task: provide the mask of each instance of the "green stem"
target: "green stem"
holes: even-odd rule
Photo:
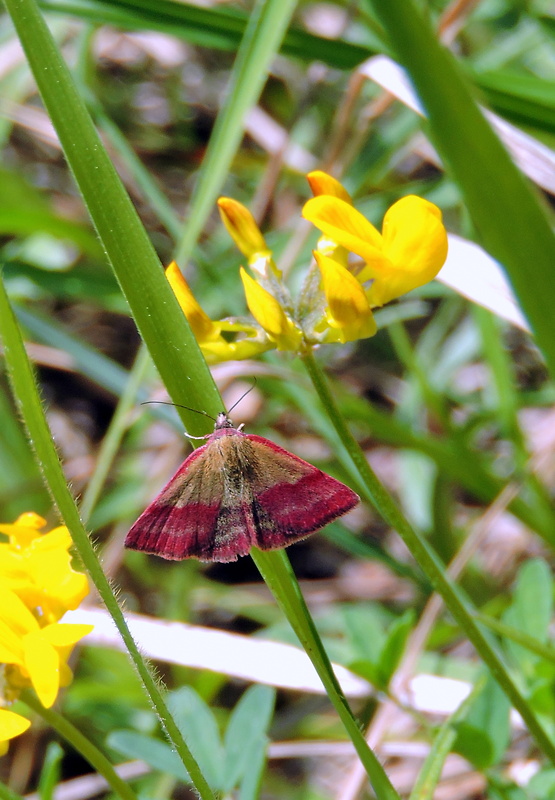
[[[21,333],[6,294],[4,284],[0,279],[0,332],[4,345],[4,352],[13,394],[32,443],[47,486],[71,535],[85,567],[121,635],[135,667],[168,735],[203,800],[214,800],[214,796],[199,767],[192,755],[162,696],[157,682],[134,641],[113,591],[103,571],[99,560],[81,520],[77,507],[68,487],[48,426],[41,403],[32,368],[23,344]]]
[[[434,739],[429,753],[421,768],[408,800],[432,800],[447,757],[452,749],[458,733],[457,726],[465,717],[486,686],[486,677],[482,676],[476,683],[468,697],[464,700],[447,721],[442,725]]]
[[[481,613],[476,613],[475,618],[499,635],[519,644],[523,647],[534,653],[542,659],[555,665],[555,647],[549,643],[544,643],[524,632],[503,623],[496,619]]]
[[[217,117],[203,162],[182,236],[177,245],[175,259],[181,266],[187,263],[204,225],[213,209],[214,203],[229,172],[231,164],[244,133],[244,123],[247,112],[256,104],[266,80],[271,61],[280,47],[291,17],[297,4],[295,0],[256,0],[251,11],[232,71],[225,102]]]
[[[386,522],[399,534],[417,562],[443,600],[447,608],[465,632],[495,679],[524,720],[538,744],[555,765],[555,747],[520,690],[510,675],[495,647],[490,636],[479,627],[472,615],[469,602],[455,584],[451,584],[444,572],[444,566],[425,540],[415,531],[397,507],[392,497],[376,476],[357,442],[349,430],[336,404],[325,377],[312,352],[308,351],[303,356],[303,361],[321,401],[358,470],[367,490],[367,496]]]
[[[320,677],[330,700],[334,706],[366,770],[375,793],[380,800],[398,800],[399,797],[378,760],[366,741],[359,725],[345,697],[306,604],[286,552],[282,550],[266,552],[253,548],[251,555],[264,580],[272,592],[278,604],[287,618]]]
[[[19,794],[10,789],[8,786],[0,781],[0,800],[24,800],[24,798]]]
[[[21,696],[22,701],[36,713],[77,751],[81,754],[86,761],[104,778],[114,793],[124,800],[137,800],[137,796],[126,781],[119,776],[111,763],[101,751],[70,722],[64,717],[52,709],[47,709],[42,705],[31,691],[27,690]]]
[[[93,474],[81,501],[80,508],[81,519],[86,522],[89,518],[101,492],[128,425],[129,414],[136,401],[137,394],[150,361],[148,350],[142,345],[137,355],[126,384],[101,445]]]
[[[428,408],[445,431],[450,431],[449,421],[446,414],[442,398],[433,388],[428,379],[424,368],[414,350],[406,329],[402,321],[395,321],[387,328],[390,338],[399,359],[415,379]]]

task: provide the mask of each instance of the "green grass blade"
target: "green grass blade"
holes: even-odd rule
[[[118,774],[111,763],[101,751],[68,720],[64,716],[53,709],[47,709],[41,704],[31,691],[27,690],[22,697],[23,701],[53,729],[71,745],[99,774],[103,776],[111,790],[122,800],[137,800],[137,795],[131,788],[128,782],[122,779]],[[41,800],[43,795],[40,793]]]
[[[243,136],[245,114],[256,103],[264,85],[272,58],[278,50],[296,5],[296,0],[257,0],[244,35],[230,78],[229,94],[217,118],[194,194],[190,212],[176,251],[176,260],[182,265],[188,261],[198,238],[221,190],[235,154]]]
[[[22,795],[18,794],[12,790],[4,783],[0,781],[0,800],[24,800]]]
[[[203,8],[185,3],[157,0],[154,4],[148,0],[43,0],[39,5],[46,10],[67,14],[99,24],[111,24],[125,30],[155,30],[176,36],[194,45],[235,53],[240,44],[248,22],[247,14],[230,8]],[[281,52],[307,63],[318,60],[334,68],[351,70],[375,52],[370,46],[339,40],[330,40],[293,27],[287,32],[281,47]],[[367,37],[377,49],[379,44],[375,35]]]
[[[129,424],[130,415],[137,400],[137,395],[150,361],[149,353],[143,345],[139,350],[133,366],[129,373],[129,377],[99,448],[94,471],[83,494],[80,505],[80,514],[85,523],[90,519],[92,512],[100,497],[122,441]]]
[[[392,800],[398,796],[381,765],[366,741],[336,678],[331,664],[310,615],[285,551],[264,552],[253,548],[251,555],[263,577],[289,621],[301,643],[311,660],[325,688],[329,698],[338,713],[368,775],[376,796],[383,800]]]
[[[129,372],[110,358],[68,332],[54,322],[14,304],[14,312],[20,324],[40,342],[59,349],[70,356],[72,369],[88,378],[102,388],[118,397],[124,393],[128,384]],[[176,416],[176,410],[164,405],[149,406],[148,413],[155,417],[175,426],[178,424],[181,431],[181,424]],[[149,384],[138,387],[136,399],[140,402],[148,400],[151,396]]]
[[[112,265],[136,318],[144,339],[168,389],[176,400],[216,413],[221,407],[209,373],[174,297],[161,272],[159,262],[130,202],[100,142],[69,74],[33,0],[8,0],[7,5],[76,179]],[[104,600],[118,625],[152,699],[189,773],[204,798],[211,797],[209,788],[181,738],[131,638],[84,530],[64,479],[42,411],[28,361],[6,295],[1,295],[0,309],[7,353],[14,346],[11,363],[14,389],[54,497]],[[343,720],[383,798],[397,798],[381,768],[366,745],[357,724],[335,688],[333,697]],[[264,572],[296,630],[300,631],[300,612],[291,606],[288,597],[299,590],[294,577],[278,567],[287,556],[272,554],[274,559],[266,559]],[[265,7],[261,16],[266,34],[261,41],[247,43],[245,59],[249,62],[261,45],[279,41],[293,6],[292,2],[280,5],[274,1]],[[312,655],[316,652],[327,686],[332,686],[334,677],[325,666],[327,658],[305,606],[301,623],[312,635],[303,637],[310,645]],[[191,414],[185,418],[193,432],[205,433],[206,421]],[[245,79],[246,88],[252,93],[252,82]]]
[[[7,6],[38,86],[90,215],[125,296],[133,310],[135,320],[170,394],[175,401],[216,415],[221,409],[220,400],[209,371],[181,310],[163,274],[159,260],[131,202],[100,140],[68,69],[38,9],[35,0],[8,0]],[[206,433],[206,421],[199,415],[180,410],[189,431],[194,434]],[[189,379],[174,366],[183,356],[187,362]]]
[[[371,497],[374,506],[385,520],[400,536],[435,589],[441,596],[447,608],[472,643],[492,675],[526,723],[531,734],[548,758],[555,764],[555,744],[551,739],[526,698],[508,670],[491,636],[476,623],[470,602],[456,584],[451,582],[445,573],[445,566],[423,536],[414,529],[399,509],[389,492],[379,481],[358,444],[350,432],[336,405],[334,398],[313,354],[309,353],[302,358],[322,403],[356,466],[366,486],[366,495]]]
[[[485,247],[505,268],[546,360],[550,373],[555,376],[555,283],[553,279],[553,266],[555,262],[555,238],[545,211],[533,189],[514,164],[480,111],[453,57],[439,43],[431,27],[423,18],[411,0],[399,3],[388,0],[366,0],[387,32],[398,59],[406,67],[427,112],[431,137],[461,191],[481,241]]]
[[[475,614],[476,619],[481,622],[496,633],[518,644],[534,653],[552,664],[555,664],[555,647],[551,644],[545,644],[537,639],[522,631],[514,627],[501,622],[494,618],[484,614]]]
[[[183,762],[203,800],[213,800],[213,795],[168,709],[155,678],[141,655],[125,621],[124,617],[79,516],[77,507],[68,487],[42,407],[32,368],[26,353],[20,331],[6,294],[3,281],[0,281],[0,333],[4,346],[4,352],[12,390],[47,485],[61,516],[69,530],[83,563],[122,637],[135,667],[167,733]]]
[[[470,694],[444,724],[440,728],[432,743],[430,751],[421,768],[414,786],[411,792],[409,800],[433,800],[434,794],[440,779],[442,770],[446,759],[450,752],[457,737],[457,724],[461,721],[484,688],[486,681],[485,677],[481,677],[473,688]]]

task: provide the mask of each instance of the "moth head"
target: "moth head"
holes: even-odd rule
[[[219,430],[227,428],[233,428],[235,427],[230,419],[225,412],[220,412],[217,416],[215,424],[215,430]]]

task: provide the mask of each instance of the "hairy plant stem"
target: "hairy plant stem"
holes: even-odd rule
[[[435,589],[441,596],[446,606],[461,627],[496,680],[527,725],[531,734],[548,758],[555,764],[555,745],[551,740],[518,686],[509,673],[490,635],[477,623],[469,601],[457,585],[450,581],[445,572],[445,567],[425,540],[411,525],[398,508],[393,498],[374,473],[356,440],[350,431],[335,401],[326,378],[317,361],[312,350],[308,350],[302,355],[302,359],[320,400],[357,469],[366,488],[366,495],[383,518],[400,536]]]

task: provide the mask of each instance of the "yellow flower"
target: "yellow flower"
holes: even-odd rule
[[[280,350],[297,350],[302,340],[302,332],[286,314],[278,300],[256,281],[241,267],[240,273],[243,284],[248,307],[254,317],[270,338]]]
[[[386,213],[381,235],[375,227],[346,200],[337,196],[320,194],[306,203],[303,209],[303,216],[310,221],[334,242],[364,259],[365,265],[356,278],[363,284],[371,278],[373,282],[366,295],[372,307],[380,306],[401,295],[432,280],[439,271],[447,256],[447,235],[441,220],[441,211],[433,204],[416,196],[407,196],[396,202]]]
[[[0,757],[7,752],[9,740],[21,734],[30,727],[30,721],[23,717],[15,713],[5,709],[0,709]]]
[[[220,338],[221,326],[209,318],[197,301],[176,262],[172,261],[166,269],[166,276],[199,344],[216,341]]]
[[[316,170],[310,173],[306,176],[314,196],[325,195],[334,196],[340,198],[348,203],[352,204],[352,199],[350,195],[340,182],[323,171]]]
[[[20,689],[30,685],[34,688],[41,702],[45,707],[49,707],[54,703],[60,686],[67,682],[68,673],[67,660],[73,646],[91,631],[94,626],[88,625],[54,623],[41,628],[36,619],[16,594],[8,589],[0,586],[0,663],[6,664],[5,675],[7,686],[16,693]]]
[[[259,228],[250,211],[240,203],[230,198],[222,197],[217,200],[221,218],[228,232],[238,248],[248,259],[271,256],[271,253]]]
[[[9,536],[11,544],[20,548],[24,548],[31,544],[32,541],[41,535],[40,530],[46,526],[46,520],[34,512],[25,512],[19,516],[15,522],[10,524],[0,524],[0,532]]]
[[[213,364],[229,360],[239,360],[252,357],[272,347],[272,343],[260,337],[259,332],[254,326],[243,322],[235,322],[228,320],[212,321],[204,311],[195,298],[189,286],[176,263],[172,261],[166,270],[166,276],[186,317],[208,363]],[[240,334],[236,338],[229,340],[222,335],[222,331],[235,335]]]
[[[326,341],[338,340],[342,342],[353,341],[360,338],[367,338],[373,336],[378,330],[367,298],[361,285],[354,276],[343,266],[333,259],[315,251],[314,255],[321,273],[323,287],[327,302],[327,321],[330,327],[338,332],[336,337],[327,336]]]
[[[60,526],[47,533],[40,531],[47,523],[39,515],[29,512],[20,516],[13,524],[0,524],[0,532],[8,535],[9,543],[0,543],[0,579],[3,587],[11,589],[44,623],[59,620],[67,610],[76,608],[88,592],[88,583],[85,575],[72,569],[69,551],[72,541],[66,526]]]
[[[200,306],[174,262],[168,267],[167,277],[209,363],[252,357],[272,348],[300,352],[305,347],[330,342],[346,342],[373,336],[378,330],[371,310],[431,280],[436,275],[446,258],[447,239],[439,208],[416,196],[406,197],[394,204],[386,214],[381,233],[354,208],[350,195],[334,177],[316,170],[307,176],[315,197],[305,204],[302,215],[322,231],[315,253],[317,263],[308,270],[297,301],[293,301],[264,238],[250,212],[241,204],[229,198],[220,198],[218,204],[223,223],[241,252],[247,257],[251,275],[241,268],[240,272],[248,308],[254,320],[233,319],[213,321]],[[364,259],[356,265],[349,265],[350,252]]]

